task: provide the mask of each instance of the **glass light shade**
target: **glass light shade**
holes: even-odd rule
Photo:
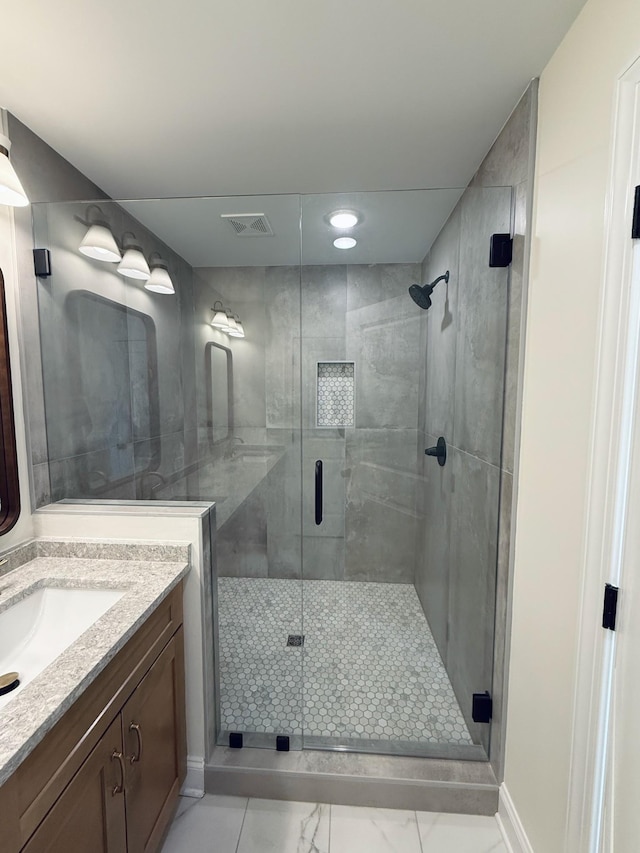
[[[12,165],[9,160],[8,154],[0,153],[0,204],[17,207],[27,206],[29,201],[20,181]],[[0,134],[0,146],[8,152],[11,145],[10,140],[2,134]]]
[[[173,284],[166,267],[160,266],[154,266],[151,270],[151,274],[150,278],[144,285],[145,289],[153,292],[165,294],[174,294],[175,290]]]
[[[121,275],[138,280],[148,281],[151,275],[149,267],[146,260],[139,247],[131,247],[126,250],[121,262],[116,269]]]
[[[211,326],[225,332],[229,329],[229,319],[225,311],[223,310],[216,310],[213,317],[211,321]]]
[[[122,256],[119,250],[111,231],[106,225],[98,224],[92,224],[88,230],[79,247],[79,251],[83,254],[91,258],[105,262],[114,263],[122,260]]]
[[[358,217],[356,213],[352,211],[346,211],[340,210],[331,214],[329,221],[334,228],[341,229],[348,229],[354,227],[358,221]]]
[[[351,237],[338,237],[333,242],[334,247],[341,249],[348,249],[352,248],[357,244],[357,240]]]
[[[228,326],[226,330],[227,334],[231,336],[235,337],[239,336],[238,332],[239,332],[238,326],[236,321],[233,315],[228,315]]]
[[[245,336],[244,330],[242,324],[240,320],[235,318],[236,328],[237,329],[228,331],[229,336],[239,338],[244,338]]]

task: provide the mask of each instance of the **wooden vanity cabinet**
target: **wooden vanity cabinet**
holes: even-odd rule
[[[121,714],[126,761],[125,776],[125,798],[127,817],[127,853],[147,853],[158,849],[173,812],[186,771],[186,751],[183,746],[183,739],[176,735],[184,730],[184,658],[182,628],[167,646],[124,707]]]
[[[97,853],[120,853],[127,850],[127,836],[123,781],[124,767],[121,721],[119,716],[108,729],[23,850],[27,853],[70,853],[74,851],[93,851]]]
[[[3,817],[8,848],[0,844],[3,853],[120,853],[157,853],[169,826],[186,773],[186,755],[182,592],[181,585],[161,604],[105,670],[69,710],[0,790],[0,812],[10,807]]]

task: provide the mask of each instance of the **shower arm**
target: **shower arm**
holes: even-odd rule
[[[449,271],[447,270],[448,271],[444,274],[436,278],[429,286],[432,291],[438,283],[443,280],[447,283],[448,283],[449,279]]]

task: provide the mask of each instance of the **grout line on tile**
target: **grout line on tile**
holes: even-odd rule
[[[416,824],[416,828],[418,836],[419,844],[420,849],[421,853],[425,853],[424,848],[422,842],[422,837],[419,823],[417,815],[417,811],[414,811],[414,816]]]
[[[246,799],[245,808],[243,815],[240,831],[238,835],[237,843],[236,844],[235,853],[238,853],[239,848],[243,830],[249,804],[251,798],[247,797]]]

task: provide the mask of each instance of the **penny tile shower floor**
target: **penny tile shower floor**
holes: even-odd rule
[[[468,744],[472,741],[413,585],[308,580],[304,581],[261,578],[222,578],[218,579],[222,729],[227,731],[260,732],[335,738]],[[304,634],[303,646],[287,645],[289,636]]]

